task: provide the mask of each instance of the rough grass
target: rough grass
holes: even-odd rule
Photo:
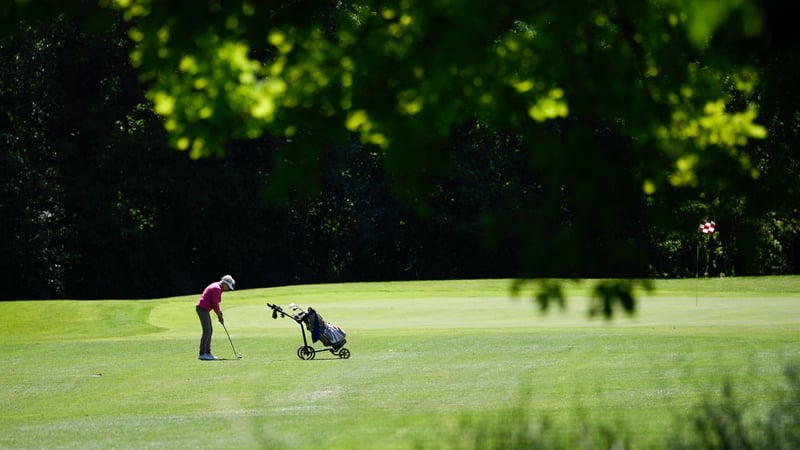
[[[569,309],[541,315],[531,300],[509,297],[509,280],[450,281],[296,286],[224,293],[226,324],[242,360],[202,362],[195,358],[200,329],[194,310],[195,297],[143,300],[5,302],[0,333],[7,354],[0,375],[0,448],[471,448],[484,424],[512,424],[521,412],[567,442],[589,425],[611,431],[609,440],[623,439],[632,448],[662,448],[676,420],[692,412],[700,401],[721,397],[725,382],[737,388],[736,401],[757,411],[767,409],[786,395],[781,373],[786,363],[800,358],[800,277],[662,281],[641,301],[638,315],[609,321],[586,318],[590,282],[568,284]],[[272,320],[265,303],[313,305],[326,319],[346,330],[352,357],[343,361],[326,352],[313,361],[301,361],[294,353],[302,341],[299,326],[287,319]],[[222,326],[215,324],[213,351],[220,357],[234,356]]]

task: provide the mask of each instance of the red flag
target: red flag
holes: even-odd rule
[[[699,232],[706,234],[710,234],[714,233],[716,225],[715,222],[710,220],[706,220],[706,221],[701,223],[699,227]]]

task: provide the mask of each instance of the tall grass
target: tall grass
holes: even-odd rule
[[[520,405],[505,409],[490,417],[483,415],[462,415],[457,432],[450,436],[449,448],[464,450],[487,449],[544,449],[555,450],[588,449],[662,448],[670,450],[726,449],[737,450],[791,450],[800,448],[800,362],[788,363],[785,372],[785,389],[780,392],[780,400],[764,408],[737,400],[735,388],[727,382],[721,386],[722,394],[719,398],[706,397],[698,401],[687,415],[676,415],[672,426],[665,429],[645,446],[632,437],[628,424],[593,420],[577,417],[564,423],[546,416],[537,416],[531,405],[525,402],[532,397],[528,394],[520,395]]]

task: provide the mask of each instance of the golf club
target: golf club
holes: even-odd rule
[[[280,306],[267,303],[267,306],[272,309],[272,317],[273,319],[277,319],[280,313],[281,317],[285,317],[289,316]]]
[[[222,323],[224,329],[227,335],[236,359],[241,359],[242,357],[243,356],[239,353],[237,353],[233,344],[230,336],[226,327],[224,323]]]

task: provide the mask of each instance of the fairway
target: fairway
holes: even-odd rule
[[[0,333],[5,352],[1,379],[0,448],[273,448],[356,449],[469,448],[469,423],[502,421],[523,409],[535,420],[545,418],[563,433],[578,433],[581,423],[603,423],[625,434],[632,448],[658,448],[673,425],[704,399],[720,397],[724,382],[733,385],[738,403],[763,411],[784,395],[783,370],[786,363],[800,361],[800,276],[657,281],[655,292],[642,295],[637,316],[619,315],[610,321],[587,318],[589,283],[568,284],[568,308],[542,315],[528,296],[510,297],[510,280],[359,283],[284,287],[226,292],[222,304],[229,333],[243,360],[197,361],[200,326],[193,308],[198,295],[154,300],[60,301],[5,302]],[[299,325],[288,319],[273,320],[266,304],[313,306],[325,319],[346,330],[351,359],[342,360],[329,353],[319,353],[314,361],[300,361],[295,352],[302,342]],[[212,350],[220,358],[235,358],[224,329],[215,321]]]

